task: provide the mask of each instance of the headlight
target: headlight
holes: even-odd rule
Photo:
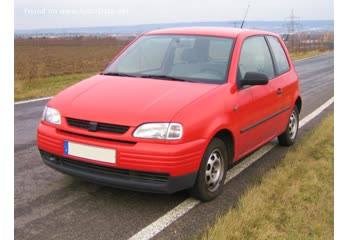
[[[46,106],[43,113],[42,120],[53,124],[60,125],[61,123],[61,116],[58,110],[55,109],[50,107]]]
[[[181,139],[183,133],[183,129],[181,124],[177,123],[147,123],[140,126],[134,131],[133,135],[134,137],[143,138],[171,140],[176,140]]]

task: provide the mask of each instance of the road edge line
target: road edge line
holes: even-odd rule
[[[14,101],[14,105],[18,105],[28,103],[40,101],[48,100],[52,98],[54,96],[50,96],[48,97],[38,98],[34,99],[21,101],[15,102]]]
[[[299,124],[299,128],[303,127],[306,124],[310,121],[317,116],[332,104],[334,103],[334,96],[331,98],[323,104],[318,108],[308,115],[301,120],[300,120]]]

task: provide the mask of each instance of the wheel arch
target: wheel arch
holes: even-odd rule
[[[295,102],[296,107],[297,105],[297,107],[300,114],[302,107],[302,100],[300,96],[298,96]]]
[[[235,145],[235,140],[234,136],[230,130],[224,128],[224,129],[219,130],[215,133],[211,139],[215,138],[219,138],[220,139],[224,142],[226,149],[228,160],[228,164],[230,164],[233,162]]]

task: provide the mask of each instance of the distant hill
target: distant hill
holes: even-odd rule
[[[15,36],[24,36],[47,35],[101,35],[124,34],[137,34],[156,29],[166,28],[181,27],[203,26],[216,27],[240,27],[241,22],[235,21],[222,21],[220,22],[193,22],[173,23],[151,24],[132,25],[114,26],[89,27],[69,28],[45,29],[23,30],[15,30]],[[319,32],[334,31],[334,20],[307,20],[303,21],[298,21],[296,25],[296,30],[300,32]],[[286,21],[246,21],[243,28],[248,28],[264,30],[280,33],[286,33],[288,22]]]

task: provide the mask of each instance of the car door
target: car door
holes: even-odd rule
[[[284,49],[282,46],[281,42],[277,37],[273,36],[267,36],[266,38],[269,44],[274,62],[275,66],[276,77],[271,83],[276,90],[277,88],[276,103],[278,106],[280,114],[276,114],[275,120],[278,125],[278,129],[277,132],[280,133],[284,131],[288,120],[290,112],[293,107],[293,103],[294,95],[298,88],[297,84],[297,76],[294,71],[291,71],[291,67],[287,57]]]
[[[277,90],[275,85],[271,82],[275,77],[275,71],[272,56],[266,40],[264,36],[259,35],[246,38],[242,44],[238,65],[237,81],[238,91],[237,89],[238,103],[236,114],[238,114],[239,138],[236,149],[238,156],[243,156],[274,137],[276,133],[276,122],[274,118],[279,109],[278,103],[276,103],[277,97]],[[239,88],[240,82],[244,77],[247,72],[256,72],[266,74],[270,80],[267,85],[244,86]],[[250,100],[246,101],[247,96],[250,96]]]

